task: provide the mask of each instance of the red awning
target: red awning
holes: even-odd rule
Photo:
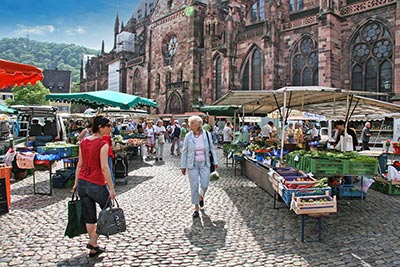
[[[15,85],[19,86],[24,84],[31,83],[32,85],[36,83],[36,81],[40,81],[43,79],[43,75],[42,70],[34,66],[14,62],[0,59],[0,89],[2,89],[15,86]]]

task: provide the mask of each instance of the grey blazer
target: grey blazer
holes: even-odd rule
[[[192,169],[194,166],[196,143],[194,135],[192,131],[190,131],[185,137],[183,147],[181,158],[181,168],[184,169]],[[211,165],[209,157],[209,152],[211,151],[214,161],[213,165],[218,165],[217,155],[216,154],[215,149],[212,142],[212,135],[207,131],[202,130],[202,137],[204,141],[205,148],[206,162],[205,162],[207,167],[210,167]],[[208,134],[209,141],[209,143],[207,138],[206,133]]]

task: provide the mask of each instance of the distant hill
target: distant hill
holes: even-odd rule
[[[71,70],[71,78],[73,83],[79,82],[80,74],[81,60],[83,54],[93,54],[97,55],[100,51],[84,47],[72,44],[55,43],[34,41],[27,38],[4,38],[0,40],[0,58],[21,63],[34,65],[42,69],[53,69],[57,68],[60,70]]]

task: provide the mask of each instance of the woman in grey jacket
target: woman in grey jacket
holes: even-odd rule
[[[192,202],[195,206],[193,216],[195,218],[199,217],[199,209],[204,206],[204,197],[209,184],[210,170],[211,164],[214,164],[216,170],[218,167],[218,163],[216,153],[212,141],[212,134],[203,130],[202,127],[203,122],[200,116],[191,116],[189,119],[189,126],[191,131],[187,134],[184,140],[183,149],[181,157],[181,170],[183,175],[185,175],[187,170],[191,189],[191,196]],[[214,162],[210,162],[210,152],[212,153]],[[199,183],[200,185],[200,192],[199,189]]]

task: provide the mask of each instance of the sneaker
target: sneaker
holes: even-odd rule
[[[200,207],[204,207],[204,199],[199,201],[199,205]]]

